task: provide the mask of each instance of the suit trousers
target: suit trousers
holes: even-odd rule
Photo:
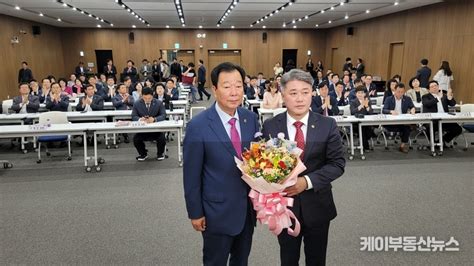
[[[400,135],[402,143],[408,143],[411,130],[410,126],[402,125],[390,125],[385,127],[388,131],[395,132],[400,132]]]
[[[201,100],[203,100],[203,94],[205,94],[208,98],[210,97],[210,93],[208,93],[204,87],[205,83],[206,82],[198,82],[198,92]]]
[[[310,266],[321,266],[326,264],[326,255],[328,239],[328,234],[330,221],[314,226],[309,227],[304,224],[304,221],[300,221],[302,225],[300,233],[297,237],[290,236],[285,228],[278,237],[280,248],[280,257],[282,266],[298,266],[300,257],[300,249],[302,241],[304,241],[305,265]]]
[[[145,155],[147,154],[147,150],[145,147],[145,141],[156,141],[157,150],[157,154],[158,156],[163,155],[163,154],[165,150],[166,140],[164,134],[160,132],[154,133],[156,132],[152,133],[139,133],[135,134],[134,139],[133,138],[134,145],[140,155]]]
[[[462,133],[462,127],[458,125],[460,124],[454,123],[443,123],[442,127],[444,132],[446,132],[443,136],[443,140],[445,143],[449,143],[450,142],[456,137]],[[436,121],[435,120],[433,124],[434,132],[437,132],[438,130],[438,122]]]
[[[228,262],[230,266],[244,266],[248,265],[248,258],[250,253],[254,228],[254,224],[250,217],[251,213],[247,212],[247,216],[243,230],[237,236],[233,236],[222,234],[210,233],[205,231],[202,233],[203,239],[203,265],[208,266],[226,266]],[[252,208],[252,206],[248,204],[248,208]],[[228,259],[230,254],[230,260]]]

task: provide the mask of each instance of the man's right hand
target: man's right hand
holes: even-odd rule
[[[197,231],[205,231],[206,227],[206,222],[205,217],[200,217],[202,218],[195,219],[191,219],[191,221],[193,228]]]

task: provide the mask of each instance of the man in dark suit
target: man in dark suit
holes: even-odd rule
[[[78,77],[82,75],[86,76],[84,75],[87,73],[87,69],[84,67],[84,63],[82,61],[78,63],[78,66],[76,66],[75,71],[75,75]]]
[[[106,76],[107,77],[113,77],[115,81],[116,79],[117,70],[116,68],[113,64],[112,58],[107,60],[107,64],[108,65],[104,66],[102,74],[103,72]]]
[[[337,83],[338,83],[340,79],[339,80],[339,75],[335,73],[333,74],[332,74],[331,78],[331,82],[327,83],[328,85],[327,84],[329,91],[330,92],[331,92],[335,91],[335,87]]]
[[[410,97],[405,96],[405,85],[402,83],[398,83],[395,88],[394,95],[390,96],[385,100],[382,112],[385,114],[397,115],[404,114],[415,114],[415,107]],[[401,142],[399,150],[404,153],[408,153],[409,149],[408,143],[409,139],[410,131],[410,126],[402,125],[393,125],[389,126],[383,126],[388,130],[394,132],[401,132]]]
[[[337,100],[329,95],[329,91],[326,83],[322,81],[322,83],[318,85],[319,89],[319,94],[321,95],[313,96],[311,106],[311,110],[316,113],[318,113],[325,116],[332,116],[337,115],[339,114],[339,110]]]
[[[426,59],[422,59],[420,63],[421,63],[421,68],[417,70],[416,77],[420,82],[420,87],[424,88],[428,88],[429,82],[431,75],[431,69],[427,66],[428,64],[428,60]]]
[[[422,100],[423,110],[424,113],[446,113],[449,111],[448,106],[455,106],[456,104],[451,87],[448,91],[446,95],[444,95],[442,90],[439,89],[438,81],[433,80],[429,82],[429,93],[422,96]],[[462,128],[456,123],[443,123],[443,129],[446,133],[443,137],[444,144],[451,142],[454,138],[462,133]],[[433,125],[434,131],[438,131],[438,123],[434,121]]]
[[[132,116],[132,121],[141,121],[147,123],[153,123],[166,120],[166,110],[164,105],[158,100],[153,97],[153,90],[150,88],[143,88],[142,93],[142,98],[134,103],[133,107]],[[144,141],[152,141],[156,140],[157,152],[157,160],[160,161],[165,159],[164,153],[165,149],[166,141],[164,134],[161,132],[155,132],[151,133],[136,133],[133,140],[134,141],[134,145],[140,155],[136,157],[137,161],[145,161],[148,157],[147,150]]]
[[[204,63],[202,59],[199,60],[198,69],[198,92],[200,97],[201,98],[197,100],[203,100],[203,94],[207,96],[207,100],[209,100],[211,96],[211,94],[207,92],[204,86],[205,86],[206,80],[206,69],[204,65]]]
[[[136,67],[135,68],[134,63],[132,60],[128,60],[127,63],[127,67],[124,68],[122,74],[125,83],[125,77],[129,77],[130,78],[132,83],[134,83],[138,81],[138,71]]]
[[[22,67],[19,71],[18,78],[18,83],[27,82],[29,82],[34,79],[33,77],[32,70],[28,67],[28,63],[25,61],[22,62]]]
[[[241,157],[241,152],[249,146],[259,128],[257,116],[248,110],[239,107],[242,101],[245,71],[239,66],[227,62],[219,65],[212,70],[211,77],[216,103],[209,108],[193,118],[187,125],[183,149],[184,153],[184,163],[183,172],[185,197],[188,216],[195,230],[202,232],[203,240],[203,265],[227,265],[230,256],[230,265],[248,265],[248,257],[250,253],[252,238],[256,217],[248,197],[249,188],[241,178],[241,173],[235,164],[234,157]]]
[[[94,85],[90,84],[86,86],[86,95],[80,98],[78,103],[76,107],[76,111],[94,111],[103,110],[104,106],[104,99],[100,96],[95,94],[95,92]]]
[[[329,226],[331,220],[335,218],[337,214],[332,194],[332,182],[343,174],[345,165],[344,150],[337,124],[335,120],[310,111],[312,84],[313,80],[310,74],[298,69],[294,69],[288,73],[284,74],[282,80],[282,95],[288,111],[278,115],[271,119],[266,120],[263,126],[262,134],[266,138],[274,137],[281,132],[285,134],[285,138],[297,141],[297,147],[303,149],[302,160],[307,168],[298,178],[296,184],[286,189],[287,195],[294,198],[294,204],[292,210],[301,224],[301,232],[297,237],[289,236],[286,229],[278,236],[280,247],[281,265],[298,265],[302,240],[304,241],[305,265],[325,265]]]
[[[373,76],[369,74],[368,73],[365,77],[364,81],[367,92],[369,98],[372,97],[376,97],[377,95],[377,89],[375,84],[373,82],[372,84],[373,78]]]
[[[335,91],[334,92],[329,94],[332,98],[336,99],[336,102],[337,106],[345,106],[349,104],[349,98],[350,90],[345,90],[344,87],[344,83],[340,81],[336,85]]]
[[[30,90],[28,84],[29,83],[20,83],[19,88],[20,96],[17,96],[13,98],[13,103],[11,107],[11,109],[17,113],[37,113],[40,106],[39,100],[39,98],[40,97],[29,94]]]
[[[171,75],[175,75],[178,79],[179,81],[182,75],[181,69],[181,65],[178,62],[176,58],[173,58],[173,62],[170,66],[170,73]]]
[[[162,76],[161,70],[161,66],[158,60],[153,60],[153,64],[151,68],[152,74],[152,76],[155,82],[160,82],[161,80],[161,74]]]

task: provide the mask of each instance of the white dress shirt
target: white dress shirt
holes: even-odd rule
[[[438,113],[445,113],[442,103],[442,101],[440,97],[439,98],[437,94],[431,94],[438,100],[437,105]]]
[[[398,114],[402,114],[402,99],[397,99],[395,96],[395,110]]]
[[[287,126],[288,136],[289,140],[295,140],[296,132],[296,128],[294,124],[297,120],[296,120],[287,113]],[[298,120],[304,124],[300,127],[303,133],[305,141],[306,144],[307,142],[307,128],[309,116],[309,112],[300,120]],[[307,190],[314,188],[310,179],[306,174],[305,176],[304,176],[307,182]]]
[[[239,134],[239,137],[242,138],[241,135],[240,126],[240,122],[238,112],[236,109],[234,116],[231,116],[225,112],[220,108],[218,103],[216,101],[215,107],[218,114],[224,127],[229,138],[230,140],[231,138],[231,126],[229,123],[230,119],[232,118],[236,118],[236,121],[235,126]]]

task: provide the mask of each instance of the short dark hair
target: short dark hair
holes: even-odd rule
[[[130,63],[128,62],[132,63],[133,66],[134,64],[135,63],[131,60],[127,60],[127,63]]]
[[[390,88],[391,83],[394,82],[398,84],[398,81],[396,79],[392,78],[393,79],[388,80],[386,84],[386,89],[389,90]]]
[[[170,78],[169,77],[166,81],[166,83],[171,82],[174,84],[174,80]]]
[[[109,59],[106,60],[106,63],[113,61],[113,60],[109,58]]]
[[[187,66],[194,68],[195,66],[196,65],[192,62],[191,62],[187,64],[189,65]]]
[[[46,77],[47,78],[43,78],[42,81],[43,83],[45,79],[46,80],[47,80],[51,82],[51,80],[50,79]]]
[[[201,64],[205,64],[204,63],[202,59],[199,59],[199,61]]]
[[[431,80],[431,82],[430,80],[428,84],[431,85],[431,83],[436,83],[434,84],[439,85],[439,83],[435,80]]]
[[[62,81],[67,84],[67,80],[64,78],[59,78],[58,81],[58,83]]]
[[[128,76],[125,76],[123,80],[124,82],[129,81],[132,79]]]
[[[109,79],[113,79],[115,82],[115,77],[110,75],[110,76],[107,77],[107,81]]]
[[[419,62],[423,65],[427,65],[429,61],[427,61],[429,60],[425,58],[423,59]]]
[[[142,62],[148,62],[148,60],[147,59],[143,59]]]
[[[255,76],[253,76],[249,78],[251,79],[249,80],[255,80],[259,79]]]
[[[90,84],[88,84],[85,86],[86,90],[90,87],[94,88],[94,86]]]
[[[117,90],[121,89],[119,88],[123,86],[126,88],[126,85],[123,83],[119,83],[117,86]]]
[[[21,63],[27,65],[29,64],[25,61],[24,61]]]
[[[263,73],[262,72],[258,72],[257,76],[258,75],[263,75]]]
[[[333,73],[331,79],[335,77],[333,76],[337,76],[339,79],[339,75],[337,73]]]
[[[352,58],[348,57],[347,56],[346,61],[351,61],[351,59]]]
[[[338,82],[334,85],[338,86],[339,85],[344,86],[344,83],[341,81]]]
[[[238,71],[242,79],[242,83],[244,80],[245,74],[245,70],[241,67],[238,65],[229,62],[225,62],[220,64],[213,69],[211,73],[211,79],[212,85],[216,87],[217,89],[219,75],[223,72],[229,72]]]
[[[360,91],[365,92],[366,89],[364,85],[360,85],[356,87],[355,90],[356,93]]]
[[[397,83],[396,89],[397,88],[401,88],[405,89],[405,84],[403,83]]]
[[[324,87],[324,86],[328,86],[328,84],[324,81],[322,82],[318,85],[319,90],[320,89]]]
[[[18,88],[19,88],[23,85],[27,85],[29,88],[29,83],[24,82],[20,82],[22,83],[19,83]]]
[[[152,88],[146,87],[142,89],[142,95],[153,95],[153,90],[151,89]]]
[[[420,80],[416,77],[414,77],[409,80],[409,84],[410,88],[414,89],[413,88],[413,82],[414,80],[418,80],[418,81]]]
[[[365,77],[369,77],[369,75],[372,79],[374,77],[370,74],[365,74]]]
[[[362,82],[361,78],[357,78],[354,80],[354,84],[357,83],[361,83]]]

